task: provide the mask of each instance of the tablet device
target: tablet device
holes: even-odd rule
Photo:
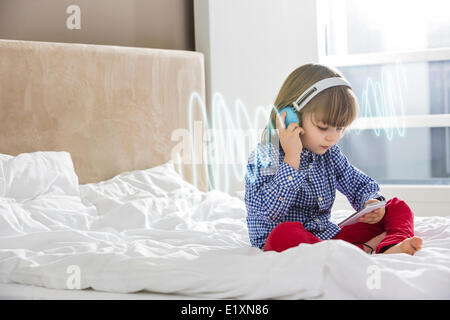
[[[377,209],[385,206],[386,205],[386,201],[382,201],[378,202],[375,202],[367,205],[360,210],[354,213],[339,223],[338,222],[338,226],[342,228],[342,227],[353,224],[357,223],[358,218],[364,215]]]

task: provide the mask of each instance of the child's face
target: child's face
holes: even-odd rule
[[[323,123],[320,119],[316,119],[312,114],[305,114],[303,117],[303,128],[305,132],[301,137],[303,147],[317,154],[324,154],[329,148],[337,143],[343,136],[345,128],[340,128],[332,127]]]

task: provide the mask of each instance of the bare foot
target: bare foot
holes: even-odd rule
[[[410,238],[406,239],[390,248],[383,253],[387,254],[402,253],[406,253],[410,255],[414,255],[415,253],[421,249],[423,241],[422,238],[414,236]]]
[[[367,245],[374,249],[375,252],[376,248],[381,241],[385,238],[386,234],[386,232],[384,232],[380,234],[371,239],[365,243]],[[371,249],[365,246],[364,247],[364,251],[368,253],[371,253]]]

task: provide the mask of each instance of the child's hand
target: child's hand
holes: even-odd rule
[[[379,222],[384,217],[385,211],[385,207],[383,207],[368,213],[364,215],[358,219],[358,222],[361,222],[370,224],[374,224]],[[365,206],[371,203],[378,202],[380,201],[375,199],[369,199],[365,204]]]
[[[298,159],[302,151],[303,146],[299,135],[304,133],[304,129],[299,126],[298,123],[290,123],[287,128],[284,124],[287,112],[283,111],[280,117],[276,115],[276,127],[280,141],[282,147],[287,157],[291,159]]]

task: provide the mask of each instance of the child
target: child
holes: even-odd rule
[[[336,189],[346,196],[355,210],[360,210],[364,205],[386,199],[380,194],[380,187],[374,180],[349,163],[347,159],[341,152],[337,144],[346,129],[356,117],[358,110],[357,99],[351,89],[349,84],[337,70],[318,64],[307,64],[296,69],[286,79],[279,92],[267,126],[263,134],[262,141],[250,156],[247,167],[245,197],[249,235],[252,246],[258,247],[266,251],[273,250],[279,252],[303,243],[316,243],[323,240],[339,239],[352,243],[369,253],[406,253],[412,255],[422,248],[422,239],[414,236],[413,213],[405,202],[395,197],[386,202],[386,206],[359,218],[358,223],[340,228],[330,220]],[[291,113],[289,119],[295,118],[294,122],[285,125],[287,111]],[[288,107],[295,111],[283,109]]]

